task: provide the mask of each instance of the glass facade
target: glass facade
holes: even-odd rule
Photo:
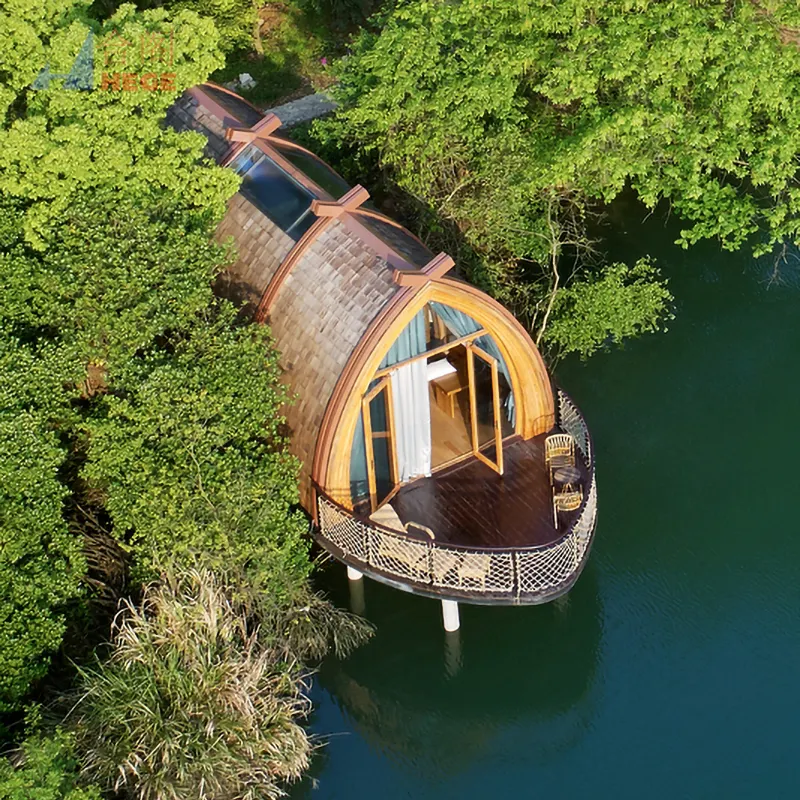
[[[316,219],[310,208],[313,196],[272,160],[256,147],[249,144],[230,166],[244,179],[239,191],[286,233],[296,241],[300,239]]]
[[[243,100],[215,87],[206,84],[201,87],[203,91],[223,108],[239,120],[246,126],[251,127],[257,124],[265,116],[259,112]]]
[[[282,144],[278,137],[273,137],[270,142],[280,154],[330,195],[333,199],[337,199],[346,193],[352,187],[321,159],[290,146]]]
[[[452,429],[431,430],[432,438],[450,437],[449,451],[456,447],[457,452],[448,452],[446,457],[435,456],[431,464],[434,468],[458,455],[470,452],[474,444],[494,464],[500,459],[495,438],[495,425],[499,426],[501,439],[514,435],[516,414],[513,392],[506,363],[494,338],[486,332],[473,340],[475,351],[472,356],[472,391],[458,396],[450,415],[452,421],[457,419],[464,429],[459,440]],[[381,362],[381,369],[402,363],[438,348],[449,346],[445,353],[427,357],[427,382],[446,375],[458,376],[461,387],[468,387],[467,351],[463,344],[453,345],[452,341],[480,331],[482,326],[469,315],[441,303],[430,302],[406,326]],[[386,392],[380,392],[369,404],[373,440],[372,445],[378,502],[390,491],[397,476],[391,476],[391,447],[395,444],[388,430],[386,411]],[[359,417],[351,449],[350,477],[352,502],[357,508],[369,497],[368,466],[363,417]],[[436,376],[432,376],[435,367],[445,362],[449,369]],[[473,442],[471,422],[475,414],[477,441]],[[493,376],[493,363],[497,370],[497,408]],[[403,416],[395,406],[394,412],[395,426]],[[393,432],[398,439],[402,438],[399,428]],[[438,402],[433,391],[430,402]],[[372,382],[369,392],[378,384]],[[398,469],[403,474],[402,462]]]

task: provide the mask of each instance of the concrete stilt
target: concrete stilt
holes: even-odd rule
[[[449,632],[457,631],[460,626],[458,602],[444,599],[441,601],[442,605],[443,620],[445,630]]]
[[[347,574],[348,580],[353,581],[359,581],[363,579],[363,574],[359,571],[349,566],[347,568]]]
[[[452,678],[457,675],[461,667],[461,652],[460,631],[445,632],[445,649],[444,653],[445,661],[445,670],[448,677]]]
[[[363,616],[365,611],[365,592],[364,588],[365,580],[352,580],[348,581],[351,611],[356,615]]]

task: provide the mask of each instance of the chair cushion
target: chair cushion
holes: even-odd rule
[[[398,515],[390,503],[386,503],[375,511],[370,517],[373,522],[399,532],[405,533],[405,529]]]

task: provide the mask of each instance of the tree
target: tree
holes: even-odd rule
[[[80,539],[69,531],[65,515],[66,500],[78,490],[70,481],[81,456],[76,436],[84,401],[106,384],[108,361],[119,367],[168,329],[185,324],[210,303],[210,282],[222,262],[219,250],[209,242],[211,226],[238,183],[236,176],[209,163],[202,155],[203,137],[164,129],[163,112],[183,88],[203,79],[221,63],[213,24],[188,11],[170,17],[162,10],[140,13],[127,4],[103,25],[90,18],[88,4],[74,0],[0,4],[0,31],[6,44],[0,84],[0,266],[4,290],[0,306],[0,470],[0,711],[15,710],[35,681],[46,673],[51,653],[59,647],[85,566]],[[55,78],[87,64],[77,58],[86,44],[123,40],[133,44],[125,70],[144,72],[149,66],[138,45],[153,38],[171,41],[174,88],[169,91],[102,91],[100,73],[123,67],[104,58],[104,47],[96,47],[94,91],[66,87],[70,78]],[[165,201],[166,192],[181,200]]]
[[[156,765],[134,788],[144,798],[166,786],[195,795],[202,785],[273,794],[279,781],[296,777],[307,761],[308,740],[296,721],[305,706],[299,659],[320,657],[331,644],[341,650],[365,637],[365,628],[312,592],[305,520],[297,510],[297,462],[288,455],[280,408],[288,400],[267,328],[241,323],[233,306],[213,300],[211,284],[226,262],[226,250],[212,242],[213,228],[240,179],[202,157],[203,137],[164,128],[164,111],[182,89],[203,80],[220,61],[214,24],[192,12],[144,11],[123,4],[105,23],[91,19],[87,3],[63,0],[41,6],[24,0],[12,7],[0,4],[0,29],[12,39],[0,80],[0,241],[0,399],[0,712],[17,708],[59,644],[87,562],[74,514],[67,525],[64,503],[90,505],[81,518],[112,534],[132,554],[137,577],[150,581],[168,566],[180,577],[153,590],[146,601],[170,606],[163,614],[128,606],[135,623],[120,622],[121,642],[108,666],[99,667],[84,707],[96,715],[78,728],[81,756],[107,786],[111,767],[133,782],[144,742]],[[167,91],[102,89],[100,73],[119,69],[144,81],[152,66],[141,53],[154,42],[174,49]],[[94,800],[73,787],[54,764],[53,782],[40,790],[44,800],[52,789],[70,800]],[[172,705],[179,741],[149,724],[164,710],[160,700]],[[137,666],[126,661],[125,648],[140,634]],[[100,54],[86,77],[88,45],[95,40]],[[93,91],[68,86],[94,74]],[[204,590],[186,571],[200,563]],[[133,702],[143,697],[156,703],[147,714]],[[258,641],[249,626],[259,620],[266,631]],[[110,730],[121,738],[115,744],[96,740]],[[211,772],[195,757],[210,752]],[[228,673],[204,660],[219,657]],[[195,700],[205,727],[196,729]],[[177,760],[184,743],[191,763]],[[211,570],[226,576],[224,589]],[[215,729],[229,737],[220,744]]]
[[[653,279],[653,265],[646,259],[641,259],[632,267],[619,263],[605,266],[599,273],[576,281],[556,295],[554,321],[545,331],[544,338],[552,348],[561,352],[575,352],[585,359],[609,342],[618,342],[645,332],[657,330],[662,320],[662,308],[671,301],[671,296],[665,286]]]
[[[12,760],[0,758],[0,796],[5,800],[100,800],[101,795],[96,786],[84,787],[78,785],[78,764],[74,750],[74,736],[58,728],[50,737],[36,731],[28,736],[14,755]]]
[[[238,186],[238,178],[229,170],[211,167],[202,156],[205,139],[197,133],[178,133],[162,124],[165,112],[183,90],[202,81],[223,63],[213,22],[185,9],[171,15],[161,8],[138,12],[133,5],[123,4],[111,18],[101,23],[88,17],[88,4],[80,0],[56,0],[43,10],[40,2],[30,0],[0,9],[0,36],[10,44],[0,84],[0,194],[26,201],[24,228],[27,242],[42,248],[42,232],[63,216],[77,192],[105,188],[126,189],[131,196],[145,197],[154,189],[166,190],[194,209],[210,209],[218,217],[224,212],[225,203]],[[92,90],[67,89],[65,78],[51,77],[68,75],[90,32],[95,53]],[[138,76],[128,91],[103,81],[103,76],[125,73]],[[157,91],[142,89],[138,77],[156,73],[159,80]]]
[[[735,248],[755,234],[759,253],[786,239],[800,239],[800,189],[795,161],[800,150],[800,56],[794,32],[800,24],[800,12],[794,4],[627,0],[576,0],[555,4],[541,0],[523,4],[500,0],[451,3],[404,0],[386,17],[380,33],[365,33],[342,64],[339,97],[343,105],[337,119],[319,128],[337,141],[357,140],[393,170],[398,183],[455,224],[467,240],[501,277],[526,258],[542,263],[540,236],[544,208],[553,192],[581,206],[611,201],[629,183],[649,208],[665,199],[688,222],[680,241],[685,245],[703,238],[718,238],[726,248]],[[552,285],[547,279],[539,296],[547,296]]]
[[[38,353],[16,341],[0,336],[0,712],[16,710],[33,682],[46,674],[52,652],[58,649],[66,626],[65,613],[67,606],[79,596],[84,564],[80,543],[70,535],[62,513],[68,490],[59,477],[67,454],[56,429],[71,413],[62,385],[79,373],[79,365],[63,351],[45,347]]]
[[[83,477],[104,494],[104,505],[111,516],[116,535],[131,548],[145,575],[154,576],[161,564],[174,559],[189,561],[199,552],[218,566],[234,564],[256,566],[281,584],[286,573],[304,578],[309,568],[303,518],[290,510],[297,501],[297,462],[287,454],[279,408],[288,399],[280,382],[277,355],[271,346],[268,328],[254,325],[234,327],[235,309],[222,301],[199,319],[191,330],[174,336],[167,347],[156,345],[119,375],[114,391],[101,399],[94,415],[86,421],[89,451]]]
[[[19,223],[14,231],[9,230],[0,249],[0,281],[6,289],[0,301],[0,316],[20,334],[57,339],[101,371],[123,364],[169,329],[185,329],[212,300],[211,282],[226,263],[224,250],[213,242],[209,216],[184,207],[181,202],[162,192],[151,192],[135,199],[123,192],[106,189],[76,194],[60,219],[41,231],[44,251],[35,250],[25,243],[22,225],[24,205],[12,201],[5,204]]]

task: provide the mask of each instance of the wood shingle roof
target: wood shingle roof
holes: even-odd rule
[[[301,461],[300,490],[302,503],[309,509],[311,498],[311,469],[319,430],[331,395],[352,353],[374,319],[400,288],[392,281],[393,266],[359,232],[362,228],[345,215],[329,224],[297,261],[275,297],[268,318],[287,384],[297,400],[284,410],[291,436],[290,451]],[[237,262],[218,280],[217,291],[244,306],[245,311],[253,315],[278,268],[295,246],[295,242],[239,192],[230,200],[227,213],[215,234],[221,242],[232,237],[237,247]],[[179,130],[198,130],[208,139],[207,154],[221,162],[233,152],[224,137],[225,128],[238,122],[196,93],[188,92],[175,104],[168,114],[167,123]],[[414,261],[426,259],[427,251],[420,243]]]

